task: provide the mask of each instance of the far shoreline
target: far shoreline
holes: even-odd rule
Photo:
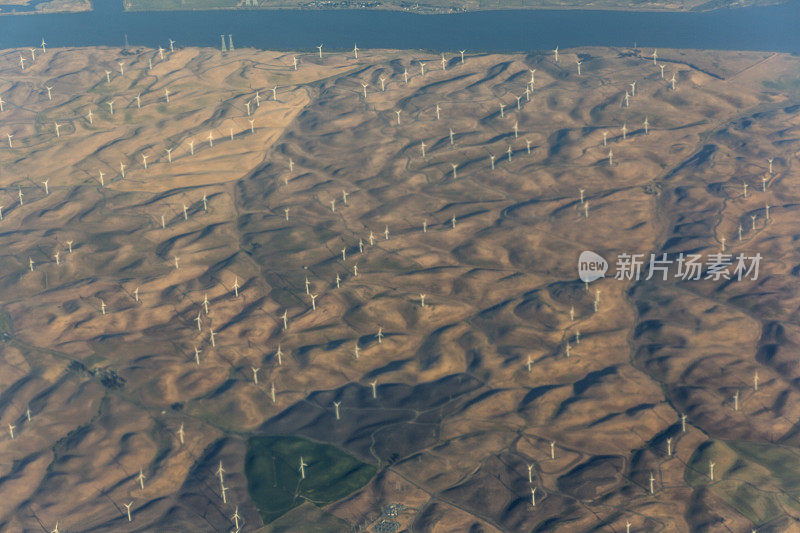
[[[790,3],[793,0],[777,0],[761,3],[728,5],[704,9],[680,9],[674,8],[607,6],[587,5],[583,6],[577,5],[571,6],[555,5],[525,6],[493,6],[485,8],[445,9],[408,9],[400,6],[388,5],[377,7],[364,7],[360,6],[346,7],[323,7],[285,6],[247,8],[243,7],[214,7],[179,9],[122,9],[126,13],[146,13],[151,12],[166,13],[220,11],[232,12],[239,11],[377,11],[398,12],[422,15],[440,15],[487,12],[496,11],[598,11],[621,12],[662,13],[711,13],[719,11],[749,8],[778,6]]]
[[[0,3],[0,16],[31,15],[64,14],[93,12],[94,8],[93,0],[88,0],[71,8],[39,9],[34,9],[18,11],[5,11],[5,6]],[[14,7],[18,7],[18,4],[7,4]],[[50,2],[41,2],[42,5],[46,5]]]
[[[777,6],[793,2],[790,0],[777,0],[744,4],[724,5],[704,9],[692,8],[674,8],[651,6],[610,6],[588,5],[547,5],[525,6],[493,6],[482,8],[466,8],[426,6],[415,9],[406,8],[399,5],[385,4],[378,7],[348,6],[326,7],[311,7],[300,5],[245,7],[212,7],[177,9],[144,9],[128,8],[123,0],[114,0],[122,2],[122,13],[166,13],[223,11],[227,12],[248,11],[375,11],[398,12],[422,15],[440,15],[487,12],[492,11],[596,11],[658,13],[711,13],[726,10],[735,10],[745,8]],[[93,1],[89,0],[87,8],[63,9],[35,9],[16,11],[5,11],[0,3],[0,16],[62,14],[95,12]]]

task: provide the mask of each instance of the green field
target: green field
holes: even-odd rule
[[[717,495],[756,525],[764,524],[788,513],[794,515],[800,512],[800,452],[784,446],[746,442],[708,441],[695,450],[685,470],[685,480],[694,487],[706,485]],[[708,475],[710,461],[715,462],[715,481],[711,481]]]
[[[271,522],[304,502],[309,502],[320,506],[339,500],[365,485],[376,474],[376,468],[361,462],[336,447],[293,437],[251,437],[248,442],[245,464],[245,471],[248,481],[248,490],[265,523]],[[307,465],[305,469],[306,478],[301,480],[299,465],[301,456]]]

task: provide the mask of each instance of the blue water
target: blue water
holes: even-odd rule
[[[232,10],[130,13],[122,11],[121,0],[96,0],[94,12],[77,13],[0,16],[0,48],[37,45],[44,36],[49,46],[122,46],[126,34],[131,45],[164,46],[170,37],[180,45],[219,46],[219,34],[233,34],[235,46],[282,50],[314,50],[317,44],[324,43],[326,49],[351,49],[355,41],[360,48],[379,48],[488,51],[527,51],[578,46],[630,46],[637,42],[640,47],[756,50],[800,53],[800,0],[777,6],[680,13],[568,10],[525,10],[489,11],[441,15],[421,15],[399,12],[371,10]]]

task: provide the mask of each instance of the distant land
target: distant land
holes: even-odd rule
[[[420,2],[409,0],[122,0],[123,10],[133,12],[160,11],[211,10],[217,9],[234,10],[259,9],[375,9],[403,11],[427,14],[441,14],[488,10],[519,9],[579,9],[683,12],[688,11],[709,11],[726,8],[776,5],[784,3],[788,0],[560,0],[427,0]],[[91,0],[0,0],[0,15],[50,13],[91,11],[93,7]]]
[[[225,9],[377,9],[396,10],[423,13],[451,13],[484,10],[519,9],[586,9],[652,11],[707,11],[724,8],[773,5],[784,3],[780,0],[569,0],[424,0],[420,2],[412,0],[123,0],[124,10],[129,11],[159,11]]]
[[[49,13],[62,12],[79,12],[92,10],[92,4],[90,0],[0,0],[0,15],[23,14]]]

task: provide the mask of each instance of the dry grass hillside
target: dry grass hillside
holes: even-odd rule
[[[524,55],[448,54],[397,51],[309,54],[286,54],[242,49],[224,54],[208,49],[143,50],[50,48],[20,70],[17,50],[0,51],[0,429],[0,531],[145,531],[231,531],[235,508],[243,532],[264,526],[250,495],[244,467],[248,436],[292,435],[335,446],[378,469],[367,485],[332,503],[306,502],[263,530],[288,531],[397,528],[418,531],[617,531],[728,531],[798,531],[800,514],[800,364],[797,152],[800,148],[800,61],[778,54],[659,50],[655,66],[648,50],[580,49]],[[613,280],[617,253],[712,255],[722,252],[763,255],[758,280]],[[577,278],[578,255],[592,249],[612,263],[609,275],[586,286]],[[224,463],[225,502],[216,468]]]

